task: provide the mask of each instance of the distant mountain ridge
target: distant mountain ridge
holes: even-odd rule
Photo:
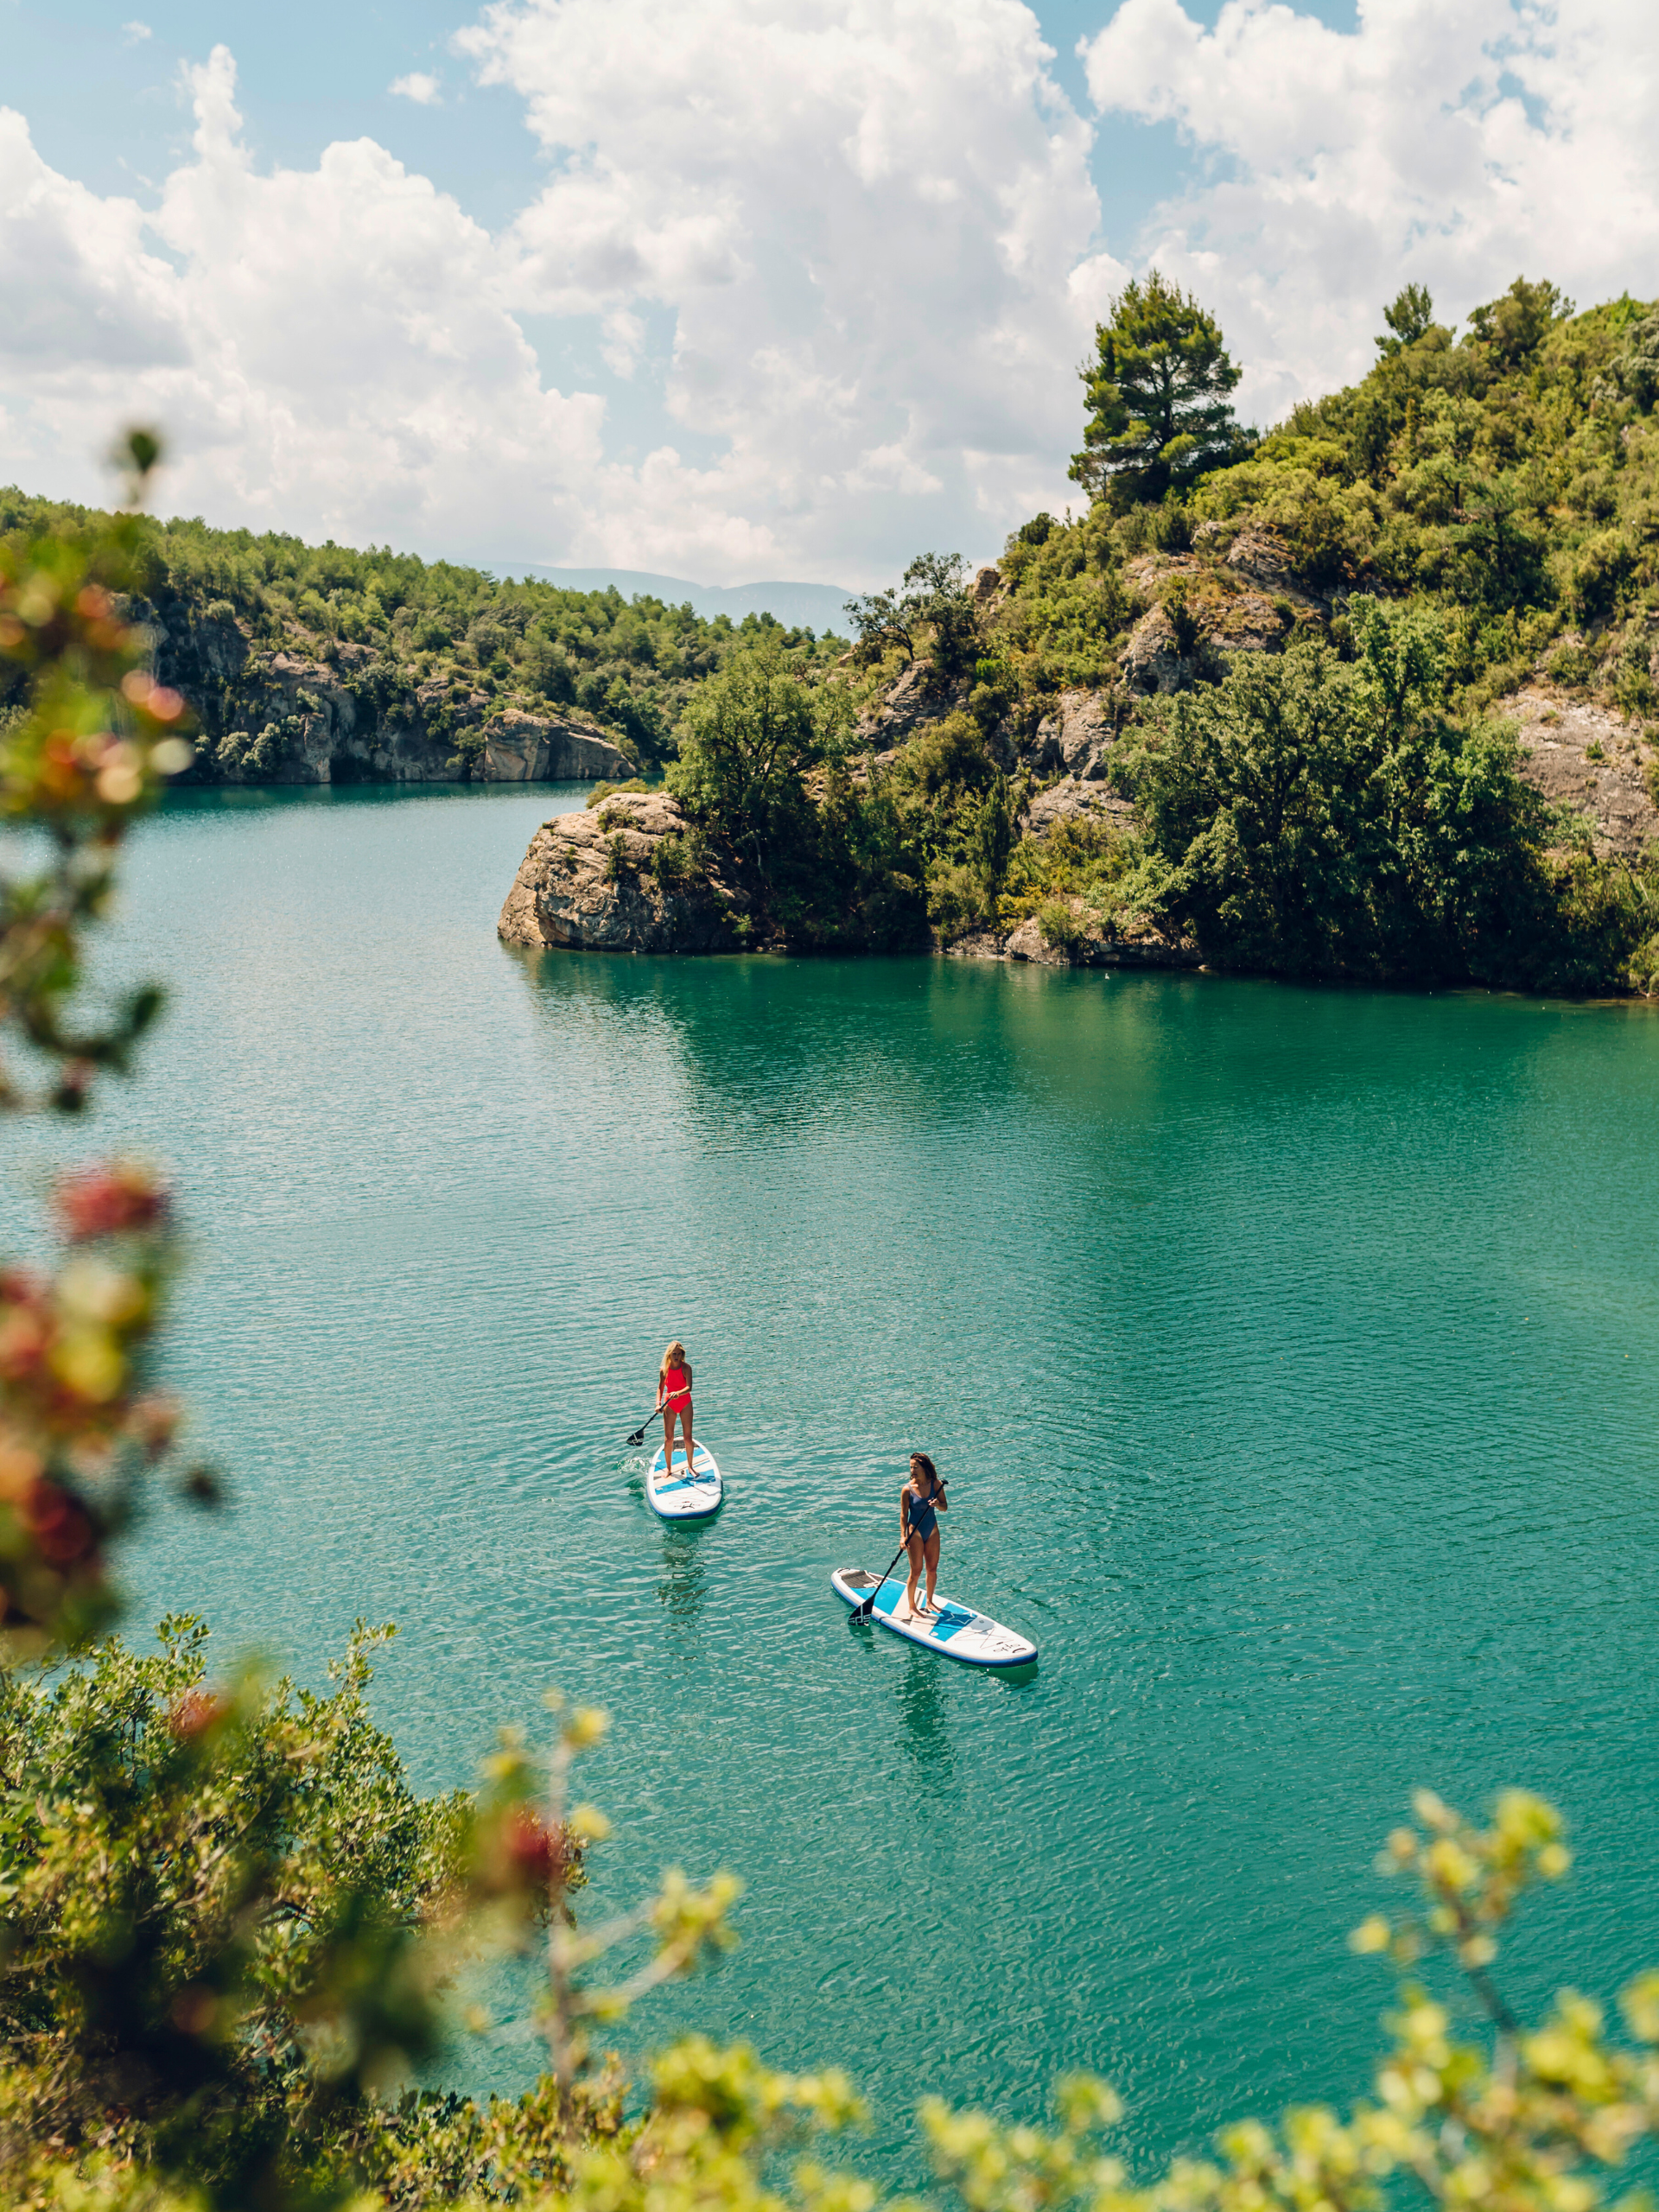
[[[750,613],[769,613],[788,627],[810,627],[818,633],[849,634],[843,604],[853,594],[842,587],[801,582],[772,581],[726,588],[702,586],[686,579],[655,573],[600,568],[569,568],[534,563],[530,571],[557,588],[583,591],[618,590],[624,597],[650,596],[675,606],[689,602],[696,614],[709,621],[724,613],[735,624]]]

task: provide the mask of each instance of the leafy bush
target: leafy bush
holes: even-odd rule
[[[1542,855],[1550,820],[1541,799],[1518,776],[1514,738],[1492,728],[1460,728],[1442,710],[1444,638],[1431,619],[1357,601],[1350,612],[1358,658],[1348,665],[1318,642],[1294,645],[1283,657],[1241,658],[1220,686],[1175,699],[1124,744],[1122,772],[1135,790],[1170,911],[1213,960],[1301,972],[1375,972],[1503,980],[1559,975],[1566,954],[1560,931],[1575,944],[1614,924],[1557,917],[1558,892]],[[1587,880],[1573,895],[1592,899]]]
[[[1039,929],[1046,943],[1052,949],[1074,955],[1088,940],[1088,932],[1082,918],[1070,902],[1052,899],[1042,906],[1037,916]]]
[[[982,872],[963,862],[942,861],[929,868],[926,881],[927,917],[942,942],[947,944],[987,925],[993,914]]]

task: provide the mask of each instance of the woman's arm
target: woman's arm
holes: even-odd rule
[[[685,1375],[688,1391],[691,1389],[693,1379],[693,1371],[689,1361],[685,1365],[683,1370]]]
[[[910,1532],[909,1513],[910,1510],[910,1491],[907,1484],[901,1490],[900,1501],[900,1534],[902,1541],[907,1541]]]
[[[948,1510],[948,1499],[944,1484],[942,1480],[936,1480],[933,1494],[932,1502],[938,1512],[943,1513]]]

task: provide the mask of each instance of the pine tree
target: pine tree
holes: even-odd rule
[[[1227,400],[1241,374],[1226,352],[1219,325],[1198,303],[1154,269],[1143,283],[1133,279],[1111,303],[1111,320],[1096,326],[1097,358],[1080,370],[1089,400],[1083,451],[1073,456],[1070,474],[1096,499],[1109,496],[1120,507],[1156,499],[1216,466],[1241,458],[1249,444]]]

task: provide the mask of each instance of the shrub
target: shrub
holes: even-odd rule
[[[1041,906],[1037,917],[1039,930],[1045,942],[1052,949],[1074,955],[1088,943],[1089,932],[1082,918],[1068,900],[1052,899]]]
[[[1659,933],[1647,938],[1631,956],[1629,969],[1629,980],[1633,988],[1648,997],[1659,996]]]
[[[926,886],[927,918],[943,943],[948,944],[987,923],[991,909],[982,875],[978,870],[962,861],[939,861],[928,869]]]
[[[684,837],[676,833],[662,836],[655,844],[651,861],[652,873],[659,887],[666,893],[680,887],[689,880],[694,872],[692,860]]]
[[[601,810],[606,800],[617,792],[645,792],[647,789],[645,783],[637,777],[620,783],[603,779],[596,784],[584,803],[587,810]]]

